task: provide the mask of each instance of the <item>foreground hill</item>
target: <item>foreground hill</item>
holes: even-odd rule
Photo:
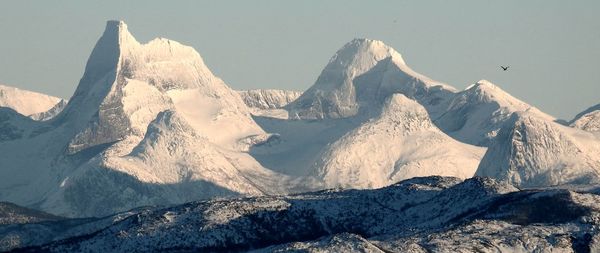
[[[324,191],[287,196],[247,198],[198,202],[164,208],[145,208],[102,219],[66,222],[62,221],[35,225],[24,225],[16,232],[8,227],[0,227],[0,236],[5,239],[10,235],[26,243],[17,246],[30,246],[19,251],[32,252],[42,251],[57,252],[73,251],[98,252],[108,251],[115,252],[159,251],[166,252],[196,251],[209,252],[236,252],[254,249],[258,252],[273,252],[304,251],[337,252],[342,249],[348,252],[434,252],[489,251],[518,252],[588,252],[598,250],[600,238],[597,232],[600,199],[595,188],[577,192],[561,189],[518,190],[510,185],[483,178],[473,178],[462,182],[456,178],[429,177],[411,179],[377,190]],[[45,231],[61,226],[61,232],[49,237]]]

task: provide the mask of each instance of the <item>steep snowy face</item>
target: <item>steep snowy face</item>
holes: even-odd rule
[[[305,92],[295,101],[286,107],[290,113],[290,117],[304,119],[337,118],[351,117],[359,113],[359,108],[377,102],[381,104],[391,93],[400,92],[411,98],[427,98],[427,104],[435,105],[439,104],[442,95],[426,96],[432,93],[448,93],[453,89],[414,72],[406,65],[400,54],[380,41],[365,39],[355,39],[344,46],[333,56],[318,78],[315,84]]]
[[[238,91],[244,102],[249,108],[264,109],[278,109],[283,107],[298,98],[301,94],[301,92],[295,91],[286,90],[266,89],[258,89],[252,90]]]
[[[320,159],[315,166],[315,173],[317,178],[322,179],[327,187],[379,188],[409,178],[423,176],[440,175],[467,178],[473,176],[485,149],[472,146],[458,142],[441,132],[431,121],[425,107],[401,94],[394,94],[387,99],[379,116],[364,123],[327,147]]]
[[[221,79],[214,76],[206,66],[199,55],[194,49],[166,39],[155,39],[146,44],[141,44],[128,32],[126,24],[121,21],[109,21],[103,34],[96,45],[88,61],[84,75],[71,101],[59,118],[70,123],[76,134],[69,144],[69,152],[73,154],[90,147],[122,140],[131,135],[142,137],[148,124],[160,111],[176,108],[201,131],[210,132],[231,121],[239,121],[244,128],[239,135],[260,133],[261,129],[253,123],[245,106],[237,93],[228,88]],[[213,141],[224,143],[243,136],[226,136],[214,135]],[[196,101],[204,104],[190,104]],[[208,125],[200,121],[209,121]]]
[[[35,92],[20,89],[8,86],[0,85],[0,107],[8,107],[25,116],[28,116],[45,112],[49,110],[59,103],[62,99],[55,97]]]
[[[563,126],[553,122],[541,119],[535,115],[528,113],[514,113],[501,129],[484,156],[475,175],[492,177],[500,180],[504,180],[518,186],[527,187],[535,187],[565,184],[590,183],[598,182],[600,171],[600,138],[588,132]]]
[[[261,191],[238,170],[222,153],[219,147],[201,135],[177,112],[168,110],[160,113],[149,125],[144,138],[129,154],[122,156],[109,155],[89,162],[63,181],[59,191],[49,197],[47,202],[41,206],[45,209],[51,209],[55,206],[66,205],[68,209],[62,208],[61,213],[71,216],[99,216],[147,205],[183,203],[187,201],[244,194],[249,195],[262,195]]]
[[[570,122],[570,126],[588,131],[596,132],[600,131],[600,104],[589,108],[583,112],[579,114]]]
[[[497,133],[500,128],[510,117],[515,112],[528,112],[540,118],[551,121],[555,119],[552,116],[548,115],[510,95],[497,86],[486,80],[481,80],[462,91],[456,94],[445,111],[439,118],[435,119],[435,123],[445,132],[459,141],[480,146],[488,146]]]

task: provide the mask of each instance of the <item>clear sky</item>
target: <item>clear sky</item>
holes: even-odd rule
[[[321,70],[335,51],[353,38],[362,37],[382,40],[400,52],[409,66],[418,72],[461,89],[480,79],[488,79],[515,96],[557,117],[569,119],[578,112],[600,101],[600,1],[509,0],[495,1],[482,0],[462,1],[333,1],[110,1],[0,1],[0,83],[6,84],[67,98],[71,96],[83,72],[86,60],[105,26],[105,20],[118,19],[124,20],[135,37],[142,43],[156,37],[165,37],[195,47],[213,71],[235,89],[268,88],[304,90],[313,84]],[[509,71],[503,72],[498,65],[511,65]]]

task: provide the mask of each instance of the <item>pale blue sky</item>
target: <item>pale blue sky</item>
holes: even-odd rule
[[[455,1],[433,1],[159,1],[0,1],[0,83],[12,85],[67,98],[71,96],[82,74],[88,56],[104,28],[106,19],[123,19],[139,41],[144,42],[156,37],[165,37],[195,47],[213,71],[235,89],[272,88],[303,90],[312,85],[320,71],[338,48],[355,37],[364,37],[382,40],[400,52],[409,66],[421,73],[461,89],[480,79],[488,79],[512,94],[557,117],[569,119],[578,112],[600,102],[600,1],[555,1],[547,0],[525,1],[489,1],[485,0]],[[511,65],[509,72],[502,72],[498,65]]]

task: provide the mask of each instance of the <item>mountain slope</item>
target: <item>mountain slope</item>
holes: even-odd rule
[[[263,89],[239,91],[238,92],[253,115],[284,119],[288,119],[288,112],[282,108],[302,95],[301,92],[285,90]]]
[[[245,103],[249,108],[264,109],[278,109],[283,107],[298,98],[301,94],[301,92],[285,90],[265,89],[257,89],[255,90],[250,90],[238,91]]]
[[[59,220],[64,218],[53,215],[39,211],[26,208],[7,202],[0,202],[0,225],[15,224],[30,223],[34,223],[38,222],[45,221]]]
[[[368,107],[372,103],[382,103],[387,96],[393,93],[402,93],[408,97],[417,100],[431,111],[436,111],[437,107],[445,100],[447,95],[452,93],[453,88],[437,82],[415,72],[406,65],[400,54],[380,41],[365,39],[355,39],[337,51],[323,70],[315,83],[295,101],[286,106],[292,118],[307,119],[338,118],[344,118],[357,115],[362,107]]]
[[[246,251],[254,248],[258,252],[284,252],[310,249],[336,253],[341,247],[353,252],[368,250],[376,252],[442,252],[499,250],[509,252],[554,251],[569,252],[598,248],[599,236],[596,230],[600,196],[594,193],[552,189],[520,191],[511,186],[488,179],[474,178],[462,182],[455,178],[431,177],[407,180],[385,188],[374,190],[325,191],[287,196],[249,198],[195,202],[173,207],[135,210],[107,225],[101,224],[94,230],[76,234],[65,240],[51,242],[46,245],[21,249],[26,252],[45,251],[56,252],[73,251],[102,251],[109,250],[114,252],[145,251],[179,252],[184,251]],[[23,226],[30,233],[21,235],[23,242],[41,232],[32,226]],[[0,237],[4,235],[0,227]]]
[[[488,146],[497,133],[500,128],[510,117],[513,112],[528,112],[543,119],[553,121],[553,117],[542,112],[530,105],[515,98],[487,80],[481,80],[455,95],[448,107],[441,116],[435,119],[436,125],[451,136],[460,141],[479,146]]]
[[[380,187],[416,175],[445,175],[463,177],[472,176],[482,151],[454,141],[431,125],[429,118],[442,112],[454,93],[454,88],[432,80],[415,72],[406,65],[400,54],[380,41],[365,39],[355,39],[342,47],[331,59],[315,83],[296,100],[285,106],[291,120],[285,117],[277,119],[263,115],[255,118],[261,127],[268,132],[276,134],[277,138],[266,145],[256,146],[250,149],[250,153],[264,166],[272,170],[294,176],[306,177],[305,184],[315,188],[337,186],[362,188],[369,187]],[[420,121],[431,126],[420,132],[403,128],[411,123],[416,114]],[[428,142],[441,145],[439,149],[426,150],[417,140],[422,137]],[[418,102],[403,109],[403,103],[412,99]],[[450,166],[440,164],[445,158]],[[459,169],[456,165],[463,162],[467,163]],[[408,97],[401,100],[398,96]]]
[[[442,175],[464,178],[472,177],[485,150],[464,144],[454,140],[446,135],[433,125],[426,110],[419,104],[401,94],[395,94],[388,98],[380,115],[372,119],[346,134],[327,148],[315,166],[317,178],[324,180],[326,187],[341,187],[378,188],[406,179],[419,176]]]
[[[57,105],[62,99],[55,97],[35,92],[20,89],[4,85],[0,85],[0,107],[8,107],[23,115],[28,116],[46,112]]]
[[[589,108],[575,116],[575,118],[571,121],[569,123],[570,126],[588,131],[596,132],[600,130],[600,104],[598,104]]]
[[[27,121],[16,116],[7,117],[5,129],[11,129],[9,138],[13,141],[0,143],[0,151],[7,155],[0,157],[1,173],[0,186],[5,190],[0,195],[2,199],[67,216],[87,216],[104,215],[141,205],[177,203],[216,196],[246,194],[263,194],[257,185],[264,184],[249,182],[246,176],[267,175],[273,174],[243,157],[249,157],[241,152],[239,142],[247,138],[265,135],[264,131],[255,124],[239,94],[231,89],[208,69],[197,52],[191,48],[167,39],[156,39],[142,45],[130,34],[125,23],[117,21],[108,21],[105,31],[94,48],[86,66],[86,70],[72,98],[61,113],[50,120],[42,122]],[[179,145],[185,145],[190,150],[172,149]],[[237,157],[235,168],[230,160]],[[186,194],[192,190],[197,194]],[[241,171],[238,167],[248,168]]]
[[[35,120],[40,121],[44,121],[52,119],[54,117],[60,113],[66,106],[68,102],[67,100],[62,99],[51,108],[46,111],[33,114],[29,115],[29,117]]]
[[[528,113],[514,113],[501,129],[483,158],[476,174],[480,176],[487,176],[502,180],[524,187],[536,187],[565,184],[577,184],[598,183],[600,178],[600,137],[584,131],[567,127],[554,122],[541,119],[536,115]]]

